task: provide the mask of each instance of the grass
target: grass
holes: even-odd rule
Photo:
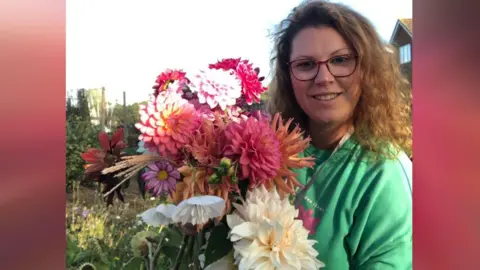
[[[140,259],[134,255],[135,248],[132,249],[132,240],[139,232],[150,231],[158,235],[159,228],[151,228],[139,221],[137,215],[148,209],[157,205],[159,201],[149,198],[143,199],[140,194],[136,185],[136,179],[132,179],[132,184],[124,191],[125,203],[116,200],[113,206],[107,207],[98,191],[94,189],[80,186],[76,183],[71,194],[67,194],[66,213],[67,253],[67,269],[81,269],[82,265],[91,264],[96,268],[86,267],[82,269],[110,270],[119,269],[142,269],[138,267],[128,268],[130,264],[140,265],[136,260]]]

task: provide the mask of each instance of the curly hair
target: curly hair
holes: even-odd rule
[[[362,92],[354,113],[355,138],[361,146],[375,154],[385,154],[384,156],[392,158],[401,150],[412,156],[411,99],[411,89],[409,83],[401,72],[397,54],[392,52],[381,40],[371,23],[363,16],[344,5],[317,0],[305,2],[294,8],[287,18],[281,22],[273,36],[275,44],[271,60],[274,71],[273,77],[269,87],[267,108],[272,113],[280,112],[287,119],[291,118],[308,133],[307,125],[308,117],[298,104],[294,95],[288,64],[292,47],[292,41],[303,28],[325,26],[334,28],[347,42],[358,56],[358,67],[360,74],[360,85]]]

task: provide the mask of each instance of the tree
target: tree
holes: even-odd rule
[[[71,95],[70,94],[67,98],[66,110],[67,118],[68,119],[71,117],[77,117],[81,120],[86,121],[90,121],[90,112],[88,104],[87,90],[83,89],[78,89],[76,92],[76,98],[75,98]]]

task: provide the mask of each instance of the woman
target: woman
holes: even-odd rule
[[[275,35],[274,63],[275,71],[271,87],[269,108],[272,113],[281,112],[285,118],[293,118],[313,140],[304,155],[316,157],[316,164],[312,169],[298,170],[298,180],[306,186],[297,198],[301,216],[313,239],[318,241],[315,247],[319,253],[318,259],[326,263],[326,269],[340,270],[345,269],[412,269],[412,192],[411,187],[412,163],[408,156],[411,152],[411,131],[410,96],[407,83],[402,77],[395,55],[387,51],[370,22],[360,14],[342,5],[320,1],[309,1],[294,9]]]

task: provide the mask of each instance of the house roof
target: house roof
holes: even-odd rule
[[[390,43],[393,41],[399,29],[399,28],[403,28],[410,36],[412,36],[413,22],[414,21],[410,18],[400,18],[402,19],[398,19],[394,29],[391,36]]]
[[[413,24],[413,20],[410,18],[401,18],[403,19],[399,19],[399,20],[402,24],[409,32],[411,34],[412,34]]]

